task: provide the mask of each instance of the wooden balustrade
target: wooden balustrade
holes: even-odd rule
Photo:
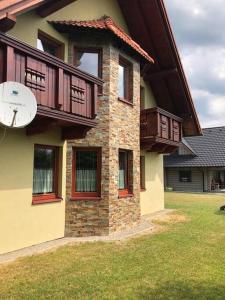
[[[140,123],[141,129],[140,135],[141,139],[141,148],[152,152],[165,153],[170,153],[179,147],[182,137],[182,119],[160,108],[156,107],[157,108],[146,109],[142,110],[141,113]]]
[[[38,105],[37,117],[27,129],[28,134],[39,133],[44,130],[43,126],[39,126],[38,121],[41,117],[42,124],[47,124],[56,122],[64,128],[63,133],[63,138],[67,138],[67,130],[70,138],[77,137],[78,131],[74,135],[70,133],[74,131],[72,127],[74,126],[82,132],[82,128],[86,131],[96,125],[95,116],[96,118],[96,107],[98,86],[102,84],[102,80],[79,70],[59,59],[21,42],[16,39],[4,34],[0,33],[0,83],[6,81],[15,81],[24,84],[30,88],[36,97]]]

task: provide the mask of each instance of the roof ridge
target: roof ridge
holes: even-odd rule
[[[208,127],[202,128],[202,130],[209,129],[223,128],[225,129],[225,126],[217,126],[213,127]]]

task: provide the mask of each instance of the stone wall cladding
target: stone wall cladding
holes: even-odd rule
[[[139,102],[140,92],[140,77],[139,62],[122,52],[106,38],[104,39],[100,36],[91,37],[86,34],[73,38],[69,48],[69,58],[72,63],[74,46],[83,47],[102,47],[103,77],[104,83],[102,96],[99,97],[98,106],[97,127],[90,130],[84,139],[69,141],[67,151],[67,185],[66,208],[66,222],[65,235],[72,236],[106,235],[112,232],[131,227],[140,222],[140,194],[139,190],[140,182],[139,164],[140,152],[139,122],[140,108]],[[102,147],[102,161],[101,200],[92,201],[88,200],[75,201],[71,201],[72,171],[72,149],[79,146],[86,147]],[[133,155],[133,197],[125,198],[118,198],[118,155],[119,149],[124,149],[131,150]],[[133,63],[133,106],[122,102],[118,100],[118,71],[119,55],[121,55]]]

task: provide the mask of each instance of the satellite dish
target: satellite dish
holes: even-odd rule
[[[0,124],[1,124],[7,127],[14,128],[22,128],[26,126],[31,123],[35,116],[37,112],[37,104],[36,99],[34,95],[30,89],[24,85],[20,83],[8,81],[0,84]]]

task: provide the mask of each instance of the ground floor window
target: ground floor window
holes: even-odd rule
[[[119,192],[119,196],[124,196],[132,193],[132,166],[132,152],[127,150],[119,150],[119,176],[118,180],[119,184],[118,183]]]
[[[101,192],[100,187],[101,189],[101,149],[97,148],[74,148],[73,153],[73,178],[72,193],[72,197],[79,198],[96,197],[100,197]]]
[[[140,156],[140,186],[141,190],[145,190],[145,156]]]
[[[58,196],[58,151],[59,151],[58,147],[49,146],[43,145],[35,145],[34,152],[33,178],[33,203],[38,202],[42,202],[48,201],[52,199],[56,199]]]
[[[190,182],[192,181],[192,177],[191,170],[183,170],[179,171],[179,181],[182,182]]]
[[[211,171],[212,176],[211,183],[211,190],[221,189],[225,189],[225,171],[223,170],[213,170],[215,171]]]

